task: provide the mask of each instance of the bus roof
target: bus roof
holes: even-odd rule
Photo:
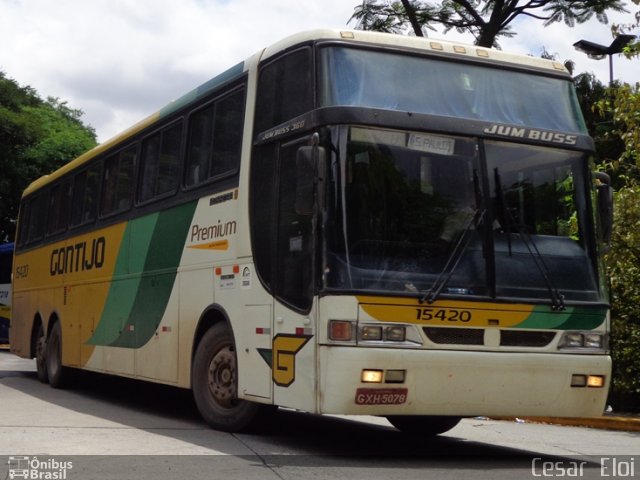
[[[317,29],[303,32],[285,38],[256,54],[263,60],[275,55],[296,45],[321,40],[336,40],[348,43],[367,44],[418,50],[460,59],[492,61],[560,73],[569,74],[563,63],[530,56],[508,53],[497,50],[466,44],[428,38],[357,30]],[[76,158],[52,173],[39,178],[30,184],[23,193],[23,197],[30,194],[108,150],[124,142],[134,135],[151,126],[157,121],[198,100],[219,86],[240,76],[245,70],[245,62],[241,62],[213,78],[117,135]]]
[[[508,63],[518,66],[531,67],[549,71],[569,73],[563,63],[527,55],[509,53],[499,50],[462,43],[430,38],[357,30],[322,29],[306,31],[287,37],[265,49],[262,56],[263,60],[282,51],[299,44],[315,40],[338,40],[363,44],[381,45],[392,47],[420,50],[461,58],[478,59]]]

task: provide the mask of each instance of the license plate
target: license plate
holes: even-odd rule
[[[397,405],[406,403],[408,393],[408,389],[404,388],[389,388],[385,389],[365,388],[359,388],[356,390],[355,403],[358,405]]]

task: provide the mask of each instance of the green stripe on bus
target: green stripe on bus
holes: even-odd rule
[[[597,328],[605,321],[606,313],[606,309],[598,308],[567,307],[565,310],[557,312],[552,310],[547,306],[537,306],[526,320],[518,325],[518,328],[547,329],[554,329],[567,330],[572,329],[589,330]]]
[[[110,287],[100,321],[92,337],[87,343],[95,345],[109,345],[116,341],[127,326],[136,297],[140,281],[140,276],[130,276],[132,272],[138,273],[143,271],[147,251],[159,214],[155,213],[129,222],[125,229],[116,261],[113,276],[113,282]],[[131,243],[135,238],[135,244]]]
[[[88,343],[95,345],[104,345],[128,348],[139,348],[149,341],[157,329],[166,308],[175,280],[186,237],[197,203],[193,202],[175,208],[131,221],[126,227],[116,265],[114,276],[115,280],[110,288],[107,300],[98,327]]]

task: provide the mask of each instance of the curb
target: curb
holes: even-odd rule
[[[640,431],[640,417],[631,417],[615,415],[604,415],[599,417],[574,418],[572,417],[525,417],[516,419],[515,417],[490,417],[496,420],[519,421],[524,421],[527,423],[533,423],[568,426],[572,426],[619,431]]]

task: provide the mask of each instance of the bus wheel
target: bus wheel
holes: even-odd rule
[[[68,369],[62,365],[62,338],[60,322],[58,321],[53,324],[47,343],[46,352],[46,369],[47,371],[49,384],[54,388],[61,388],[64,386],[68,376],[69,376]]]
[[[441,434],[446,432],[452,429],[461,421],[461,417],[445,416],[386,416],[387,420],[395,427],[399,430],[405,433],[418,434],[429,436]]]
[[[247,428],[256,417],[260,408],[259,404],[237,399],[237,364],[235,350],[231,334],[224,324],[218,323],[206,332],[197,347],[193,362],[192,375],[192,383],[193,395],[200,414],[209,425],[215,429],[232,432],[240,431]]]
[[[44,329],[42,325],[40,325],[38,331],[36,342],[36,355],[37,377],[40,382],[44,383],[48,383],[47,363],[46,354],[46,339]]]

